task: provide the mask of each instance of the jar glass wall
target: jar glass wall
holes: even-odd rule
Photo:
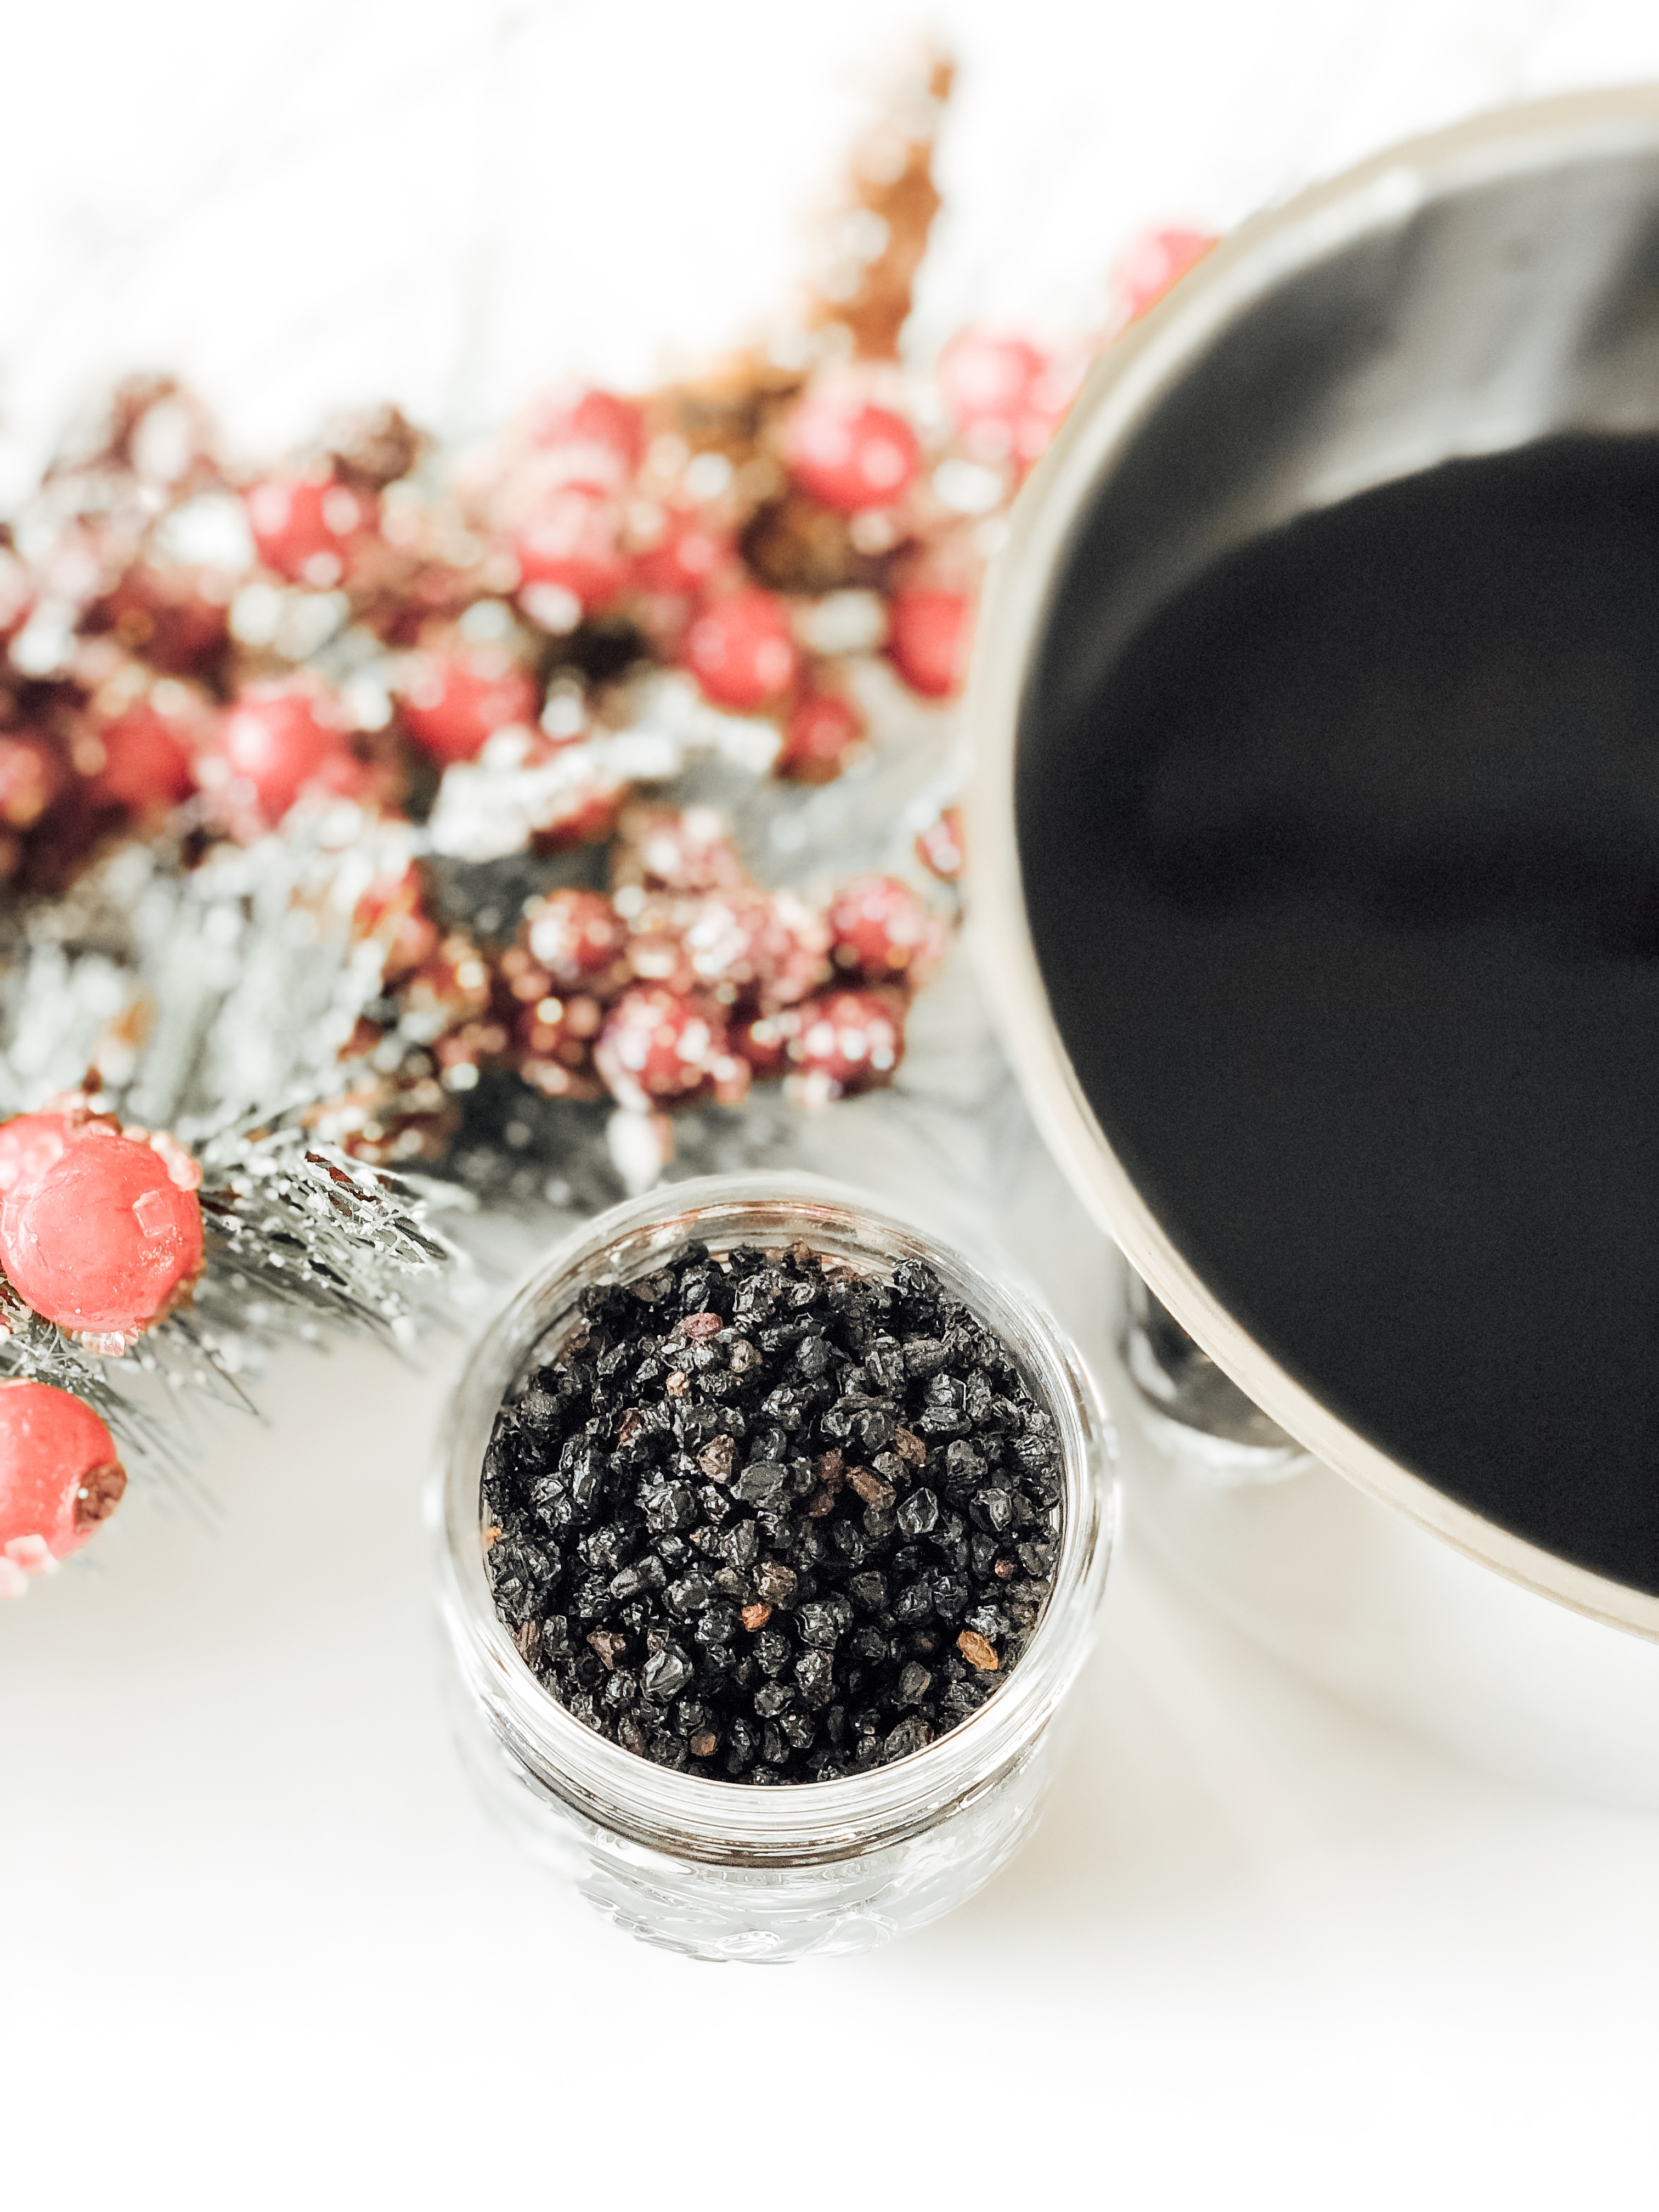
[[[1033,1297],[846,1190],[800,1176],[741,1176],[680,1183],[606,1212],[556,1249],[507,1300],[476,1348],[451,1406],[429,1506],[462,1743],[473,1778],[526,1844],[569,1873],[589,1900],[632,1933],[693,1956],[765,1960],[864,1949],[935,1917],[970,1895],[1005,1863],[1033,1825],[1053,1756],[1053,1720],[1091,1644],[1115,1529],[1114,1440],[1095,1386],[1061,1333]],[[503,1396],[576,1316],[584,1290],[650,1273],[695,1239],[718,1253],[738,1243],[779,1249],[801,1240],[851,1266],[886,1273],[901,1260],[921,1261],[1005,1344],[1034,1397],[1054,1419],[1063,1468],[1060,1535],[1052,1590],[1017,1666],[971,1717],[911,1755],[854,1777],[763,1788],[676,1772],[620,1747],[580,1723],[534,1675],[496,1613],[486,1570],[480,1498],[482,1462]]]

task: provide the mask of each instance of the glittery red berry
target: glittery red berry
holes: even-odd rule
[[[636,470],[643,447],[644,428],[642,414],[636,404],[602,389],[587,389],[551,395],[532,409],[528,429],[533,445],[557,456],[561,473],[568,483],[614,490],[624,484]]]
[[[418,657],[399,704],[402,723],[420,749],[441,764],[471,759],[498,729],[533,722],[538,702],[535,683],[508,653],[494,647]]]
[[[679,941],[692,978],[725,1005],[757,1005],[768,1011],[800,1000],[823,977],[830,933],[822,917],[795,893],[741,888],[710,892],[696,901],[683,921]]]
[[[287,580],[320,589],[332,589],[344,580],[359,544],[374,530],[378,508],[369,496],[337,482],[305,479],[270,479],[248,488],[243,499],[258,554],[263,563]]]
[[[964,594],[943,590],[920,588],[897,593],[890,604],[887,656],[911,690],[928,697],[945,697],[957,691],[965,676],[972,630],[971,608]]]
[[[613,970],[627,944],[628,928],[608,899],[595,892],[565,888],[532,902],[526,913],[523,934],[526,948],[554,984],[565,990],[574,990]]]
[[[795,1012],[787,1048],[787,1063],[806,1103],[816,1103],[880,1086],[889,1082],[903,1058],[902,1018],[885,997],[874,992],[836,989],[807,1000]]]
[[[724,1023],[706,1006],[662,985],[639,985],[624,993],[608,1013],[595,1050],[595,1063],[610,1091],[623,1104],[641,1109],[653,1103],[686,1099],[708,1087],[731,1055]]]
[[[788,1047],[799,1032],[802,1010],[798,1004],[741,1022],[732,1031],[732,1048],[748,1063],[754,1075],[763,1079],[778,1078],[787,1072]]]
[[[24,1595],[28,1575],[42,1572],[82,1546],[120,1502],[127,1480],[109,1430],[92,1408],[68,1392],[35,1382],[16,1379],[0,1383],[0,1598]]]
[[[0,827],[16,831],[27,831],[41,817],[64,786],[65,771],[58,752],[47,739],[32,732],[0,735]]]
[[[576,628],[584,617],[602,609],[620,592],[628,578],[628,562],[619,544],[622,510],[609,493],[589,485],[573,483],[553,490],[538,511],[517,532],[512,544],[523,580],[520,599],[526,612],[544,629],[562,635]]]
[[[838,512],[848,514],[893,505],[912,484],[920,468],[920,452],[915,434],[903,417],[876,405],[853,405],[827,394],[801,400],[789,419],[785,435],[786,461],[793,481],[811,497]]]
[[[279,822],[307,787],[349,790],[356,781],[358,765],[329,704],[319,691],[305,684],[273,683],[247,686],[222,720],[210,745],[194,764],[197,779],[204,789],[222,793],[233,805],[249,805],[267,825]]]
[[[161,712],[151,700],[140,700],[104,726],[98,736],[104,763],[91,781],[90,797],[98,806],[121,808],[143,819],[162,814],[187,799],[194,787],[191,747],[183,722]]]
[[[716,602],[692,622],[683,641],[682,658],[712,703],[741,711],[755,710],[777,699],[790,689],[797,675],[799,656],[790,628],[787,605],[776,593],[750,588]]]
[[[825,783],[835,780],[865,736],[865,720],[851,702],[835,693],[810,693],[795,706],[787,720],[784,744],[774,766],[778,776],[805,783]]]
[[[1217,241],[1214,234],[1179,228],[1149,230],[1132,241],[1119,258],[1113,270],[1112,285],[1123,320],[1131,320],[1149,310]]]
[[[0,1211],[0,1264],[20,1296],[38,1313],[65,1329],[102,1341],[101,1349],[131,1340],[167,1312],[200,1271],[204,1248],[201,1209],[194,1190],[200,1172],[177,1146],[112,1132],[104,1123],[90,1122],[70,1128],[60,1156],[35,1179],[9,1195]]]
[[[946,941],[944,929],[908,884],[878,874],[855,878],[842,888],[830,905],[829,918],[833,964],[845,975],[874,982],[904,981],[912,985],[921,982],[942,957]]]
[[[659,524],[653,515],[645,533],[650,540],[635,555],[634,580],[642,592],[670,598],[692,598],[702,591],[734,558],[734,546],[728,534],[714,527],[695,510],[667,509]]]

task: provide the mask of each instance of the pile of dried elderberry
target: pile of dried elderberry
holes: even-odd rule
[[[629,1284],[588,1290],[578,1322],[499,1413],[482,1474],[486,1554],[496,1607],[527,1662],[575,1717],[630,1751],[703,1778],[772,1784],[833,1779],[904,1757],[966,1718],[994,1691],[1026,1644],[1053,1581],[1062,1488],[1057,1432],[1000,1341],[920,1263],[901,1262],[882,1279],[798,1243],[780,1253],[741,1245],[719,1259],[695,1242],[673,1263]]]

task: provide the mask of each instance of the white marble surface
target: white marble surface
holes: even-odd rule
[[[444,1734],[416,1500],[442,1375],[355,1353],[284,1365],[265,1393],[272,1423],[221,1430],[210,1456],[215,1530],[134,1502],[80,1571],[0,1612],[0,2203],[31,2206],[648,2204],[1107,2203],[1133,2208],[1645,2203],[1655,2187],[1659,1821],[1495,1782],[1324,1699],[1162,1582],[1131,1527],[1060,1793],[1038,1843],[969,1909],[883,1955],[764,1976],[695,1967],[622,1942],[515,1855],[473,1806]],[[963,56],[963,91],[942,159],[953,209],[923,307],[934,329],[969,311],[1065,322],[1095,310],[1103,268],[1133,228],[1159,216],[1221,222],[1395,136],[1498,99],[1659,70],[1659,15],[1608,0],[1264,0],[1257,6],[847,0],[840,6],[597,4],[112,5],[65,0],[8,21],[7,252],[0,258],[0,500],[79,394],[131,364],[182,366],[248,447],[299,435],[332,404],[387,392],[452,429],[476,428],[561,366],[635,375],[763,317],[787,277],[798,216],[830,176],[871,60],[907,24],[943,26]],[[1082,1231],[1054,1263],[1082,1281],[1094,1262]]]

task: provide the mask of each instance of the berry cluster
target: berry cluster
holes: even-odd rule
[[[1024,342],[969,335],[947,349],[936,380],[825,355],[808,368],[751,361],[720,377],[631,398],[587,389],[536,406],[489,455],[447,468],[422,464],[426,444],[392,410],[357,423],[289,471],[241,481],[216,453],[199,409],[169,383],[123,386],[90,453],[49,476],[0,551],[0,874],[26,887],[58,888],[110,834],[148,833],[184,808],[198,835],[255,838],[305,799],[349,797],[378,813],[446,820],[445,779],[479,765],[519,775],[560,763],[520,839],[544,850],[607,837],[629,789],[605,744],[638,719],[641,675],[675,670],[708,709],[756,725],[750,753],[780,777],[816,783],[837,776],[867,738],[865,668],[880,661],[917,697],[944,701],[960,686],[988,529],[1057,421],[1075,378]]]
[[[717,816],[703,807],[677,811],[637,804],[624,812],[612,845],[611,891],[563,887],[527,897],[509,943],[483,945],[462,929],[443,930],[426,915],[415,872],[368,894],[359,926],[380,941],[387,995],[360,1024],[354,1056],[396,1073],[330,1104],[317,1125],[356,1156],[380,1164],[419,1158],[439,1149],[449,1133],[443,1104],[491,1068],[509,1068],[545,1097],[611,1100],[638,1113],[656,1114],[695,1102],[738,1103],[753,1080],[784,1078],[800,1103],[817,1104],[885,1085],[902,1059],[905,1011],[945,951],[947,931],[917,891],[897,877],[856,877],[823,901],[752,884]]]

